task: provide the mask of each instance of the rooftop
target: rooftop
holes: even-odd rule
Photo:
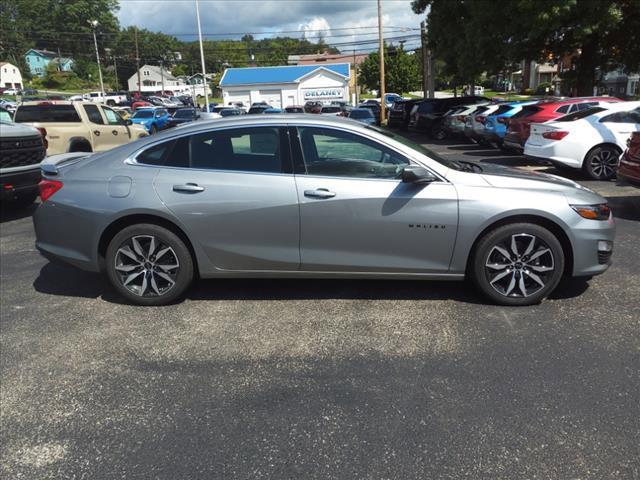
[[[268,67],[236,68],[228,68],[225,72],[220,82],[220,86],[260,84],[289,83],[297,83],[302,78],[318,70],[325,69],[346,78],[350,77],[350,65],[347,63],[335,63],[337,64],[316,65],[318,64],[308,65],[282,66]]]

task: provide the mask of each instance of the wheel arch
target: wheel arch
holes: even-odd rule
[[[573,246],[569,237],[563,228],[559,224],[548,218],[532,214],[519,214],[505,217],[495,221],[484,228],[476,237],[469,252],[466,263],[465,272],[468,273],[473,261],[478,243],[491,231],[502,226],[515,223],[531,223],[545,228],[555,235],[561,245],[565,259],[565,263],[563,275],[572,275],[574,262]]]
[[[74,136],[69,139],[68,143],[67,152],[94,152],[90,141],[86,137],[80,136]],[[72,149],[77,146],[88,147],[88,150],[74,150]]]
[[[119,218],[110,223],[103,231],[98,242],[98,260],[102,270],[104,263],[107,249],[109,244],[117,233],[128,226],[145,223],[163,227],[177,235],[185,244],[191,255],[194,267],[194,273],[197,279],[200,275],[199,272],[198,257],[191,241],[182,228],[170,220],[160,216],[149,214],[138,213],[127,215]]]
[[[587,158],[591,153],[591,152],[597,148],[599,148],[605,146],[613,147],[614,148],[621,154],[623,153],[623,148],[622,148],[616,143],[609,141],[603,141],[591,147],[586,153],[583,158],[583,165]]]

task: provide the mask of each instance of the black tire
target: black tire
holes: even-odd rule
[[[616,176],[618,160],[621,152],[618,148],[610,145],[603,145],[594,148],[587,154],[583,162],[583,170],[586,175],[595,180],[610,180]]]
[[[538,303],[555,289],[563,276],[565,259],[561,244],[554,234],[542,226],[529,223],[515,223],[502,226],[490,231],[480,239],[473,251],[468,273],[481,292],[495,303],[510,306],[524,306]],[[511,244],[515,236],[516,256]],[[501,252],[500,248],[511,257],[509,259]],[[529,250],[532,238],[534,242]]]
[[[158,130],[156,125],[154,123],[150,128],[149,134],[152,135],[156,134]]]
[[[92,152],[92,148],[90,143],[89,142],[85,140],[80,140],[82,141],[76,141],[70,145],[69,149],[69,153],[78,152],[88,152],[88,153]]]
[[[151,224],[137,224],[125,228],[113,237],[107,249],[105,261],[107,275],[114,288],[125,298],[132,303],[148,306],[156,306],[168,304],[180,298],[188,288],[193,280],[194,274],[193,260],[189,251],[184,242],[175,234],[166,228]],[[139,274],[130,280],[129,276]],[[135,241],[139,247],[136,252]],[[152,248],[151,236],[154,240]],[[156,258],[154,254],[161,254]]]
[[[106,105],[112,107],[116,105],[114,104],[116,104],[114,100],[107,100]]]
[[[446,139],[448,135],[447,131],[444,128],[441,124],[439,124],[431,128],[430,135],[434,140],[441,141]]]

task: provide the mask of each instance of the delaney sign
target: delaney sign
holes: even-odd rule
[[[320,100],[327,99],[344,98],[344,88],[329,88],[323,89],[303,89],[304,100]]]

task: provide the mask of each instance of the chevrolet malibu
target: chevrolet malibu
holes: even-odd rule
[[[162,305],[182,297],[195,278],[273,277],[286,278],[361,278],[455,280],[471,279],[488,300],[505,305],[526,305],[539,302],[555,289],[562,277],[594,276],[608,269],[613,248],[614,221],[604,198],[572,181],[553,176],[470,162],[451,161],[391,133],[346,119],[324,116],[244,116],[190,124],[98,154],[76,153],[51,157],[42,164],[41,203],[34,216],[38,250],[48,259],[61,260],[88,271],[105,272],[114,288],[130,302],[146,305]]]

